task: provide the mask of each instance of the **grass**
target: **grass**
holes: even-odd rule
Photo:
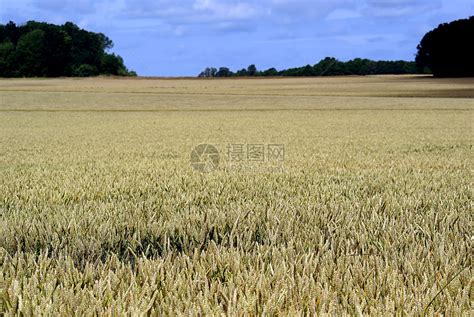
[[[472,124],[474,105],[472,80],[436,80],[424,77],[384,76],[343,78],[214,80],[119,79],[0,80],[0,314],[49,315],[136,314],[182,315],[227,314],[231,315],[344,314],[470,315],[472,292]],[[285,144],[284,163],[227,162],[228,144],[274,144]],[[189,161],[192,148],[201,143],[215,144],[222,155],[218,170],[204,175],[193,170]]]

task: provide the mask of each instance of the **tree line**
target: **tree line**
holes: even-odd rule
[[[120,56],[108,51],[114,46],[112,40],[103,34],[91,32],[80,28],[70,21],[62,25],[56,25],[42,22],[30,21],[22,25],[17,25],[11,21],[4,25],[0,23],[0,77],[43,77],[112,75],[129,76],[136,76],[135,72],[128,70]],[[198,77],[280,76],[322,76],[400,74],[432,74],[437,77],[474,77],[474,46],[471,42],[474,37],[474,17],[469,18],[442,24],[425,35],[418,46],[418,50],[415,61],[376,61],[358,58],[345,62],[332,57],[327,57],[316,64],[282,70],[271,68],[259,71],[254,64],[235,72],[226,67],[207,67]]]
[[[118,55],[108,52],[113,46],[113,41],[103,34],[87,31],[70,22],[60,25],[56,25],[42,22],[30,21],[23,25],[17,25],[11,21],[4,25],[0,23],[0,77],[28,77],[93,76],[103,74],[107,75],[136,76],[136,73],[127,69],[122,58]]]
[[[472,42],[474,38],[474,16],[469,17],[471,18],[458,20],[448,23],[441,24],[436,28],[425,35],[417,47],[416,61],[376,61],[358,58],[345,62],[340,61],[333,57],[327,57],[314,65],[310,65],[278,71],[274,68],[260,71],[253,65],[235,72],[226,67],[215,68],[209,67],[199,74],[199,77],[225,77],[254,76],[326,76],[351,75],[411,74],[432,74],[436,77],[474,77],[474,46]]]
[[[399,61],[376,61],[358,58],[345,62],[340,61],[333,57],[327,57],[314,65],[308,65],[301,67],[287,69],[278,71],[276,68],[270,68],[262,71],[258,70],[256,66],[252,64],[246,68],[234,72],[225,66],[218,69],[213,67],[208,67],[197,76],[199,77],[222,77],[259,76],[263,77],[286,76],[327,76],[350,75],[370,75],[393,74],[414,74],[427,73],[428,69],[420,69],[415,62]]]

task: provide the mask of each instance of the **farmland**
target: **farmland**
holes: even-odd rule
[[[182,79],[0,79],[0,314],[129,314],[191,315],[204,314],[352,314],[428,314],[469,315],[472,295],[472,128],[474,105],[474,79],[440,79],[406,76],[370,76],[366,77],[204,80]],[[193,149],[200,144],[214,145],[221,158],[216,169],[205,174],[195,170],[189,161]],[[252,145],[262,145],[265,150],[262,161],[250,160],[247,152]],[[268,145],[283,145],[284,156],[273,162],[268,153]],[[243,159],[233,161],[229,150],[242,146]]]

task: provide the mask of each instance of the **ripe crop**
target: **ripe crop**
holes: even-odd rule
[[[474,106],[473,81],[401,76],[351,78],[251,79],[213,80],[118,79],[0,80],[0,312],[7,315],[160,314],[208,315],[313,314],[426,314],[469,315],[472,292],[471,244],[472,202],[472,123]],[[280,162],[243,160],[232,162],[229,156],[230,145],[252,145],[284,144],[284,160]],[[198,144],[212,144],[220,153],[218,168],[203,173],[192,168],[189,156]]]

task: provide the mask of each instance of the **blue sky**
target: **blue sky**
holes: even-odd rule
[[[391,60],[396,59],[413,60],[417,45],[423,34],[441,23],[474,15],[474,1],[468,0],[173,0],[0,0],[0,24],[12,20],[18,23],[35,20],[61,24],[67,21],[71,21],[88,30],[105,33],[115,42],[113,51],[124,57],[127,66],[142,75],[179,76],[196,75],[207,66],[226,66],[236,70],[255,62],[259,70],[274,67],[278,69],[313,64],[326,56],[332,56],[344,60],[360,57]]]

